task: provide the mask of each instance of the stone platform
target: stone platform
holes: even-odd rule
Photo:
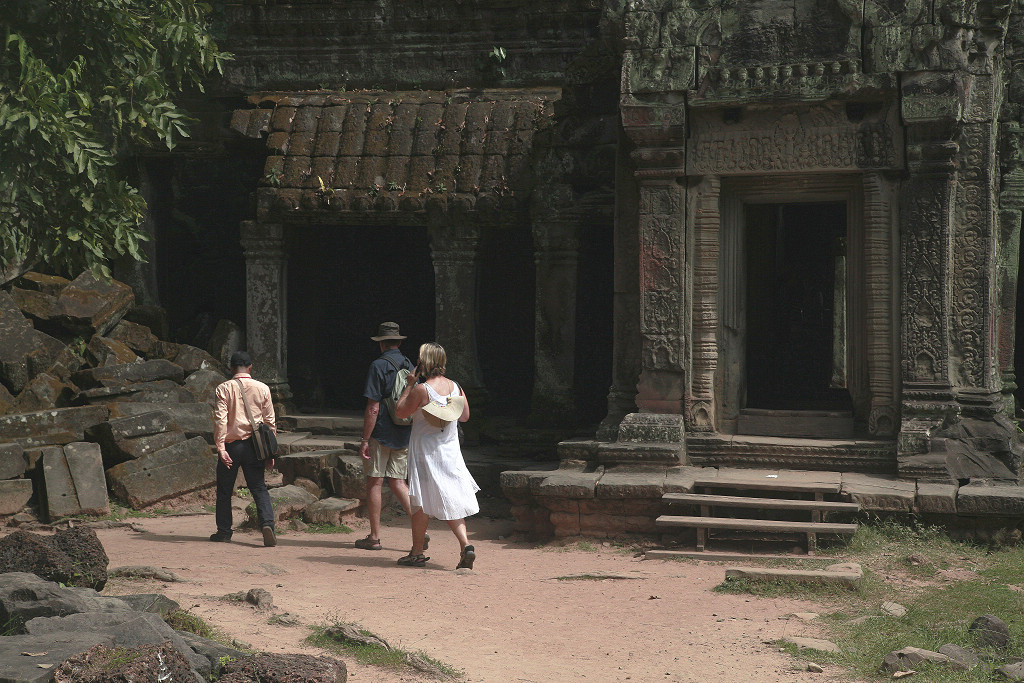
[[[563,461],[556,471],[506,471],[501,474],[501,487],[506,498],[511,502],[517,530],[542,538],[554,536],[619,537],[634,535],[657,537],[662,531],[655,527],[655,518],[667,511],[661,497],[667,493],[693,493],[696,482],[718,479],[734,485],[749,482],[751,489],[763,489],[767,481],[785,491],[786,484],[805,482],[831,482],[837,485],[839,498],[860,504],[862,513],[882,515],[913,514],[932,522],[947,525],[983,538],[994,529],[1017,529],[1024,521],[1024,486],[973,482],[962,486],[897,478],[889,475],[807,470],[645,465],[597,465],[580,461]]]

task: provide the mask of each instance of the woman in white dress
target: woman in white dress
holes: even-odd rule
[[[480,511],[475,495],[480,489],[466,467],[459,443],[457,423],[469,420],[470,410],[468,400],[460,387],[445,376],[446,355],[444,349],[436,343],[426,343],[420,347],[418,364],[409,377],[406,387],[396,405],[396,418],[412,416],[413,420],[408,452],[409,497],[413,514],[411,519],[413,546],[410,554],[397,560],[399,565],[422,567],[429,558],[424,555],[426,533],[430,517],[446,521],[460,543],[461,550],[458,568],[472,568],[475,558],[475,548],[468,544],[465,518]]]

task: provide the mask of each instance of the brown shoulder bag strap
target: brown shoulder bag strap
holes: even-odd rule
[[[236,377],[235,380],[239,386],[246,414],[252,429],[252,439],[258,452],[260,459],[266,459],[267,456],[265,452],[264,445],[259,437],[257,426],[244,390],[244,384],[241,379]]]

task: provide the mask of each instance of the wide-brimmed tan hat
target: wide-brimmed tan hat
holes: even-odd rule
[[[371,340],[379,342],[379,341],[392,340],[405,340],[407,337],[400,334],[400,329],[398,323],[392,322],[384,322],[379,325],[377,336],[372,336]]]
[[[465,399],[463,395],[448,398],[447,405],[431,399],[422,409],[430,422],[438,427],[442,427],[447,423],[457,420],[462,414],[465,407]]]

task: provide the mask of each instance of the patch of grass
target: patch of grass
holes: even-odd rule
[[[570,575],[555,577],[557,581],[603,581],[603,580],[616,577],[605,576],[594,574],[578,574],[576,575]]]
[[[7,621],[0,626],[0,637],[21,634],[25,632],[25,621],[19,617],[15,616],[11,616]]]
[[[332,533],[352,533],[353,529],[344,524],[340,525],[335,525],[327,523],[313,523],[308,525],[305,531],[309,533],[331,534]]]
[[[207,639],[230,644],[230,639],[225,640],[225,637],[203,619],[189,610],[185,609],[178,609],[170,612],[164,616],[164,621],[176,630],[189,632]]]
[[[390,648],[375,644],[357,644],[333,637],[329,631],[331,626],[338,626],[338,621],[333,623],[310,626],[311,634],[305,639],[305,643],[328,651],[338,655],[350,656],[361,664],[397,670],[417,668],[411,663],[417,659],[435,669],[446,680],[464,680],[465,675],[463,671],[429,656],[422,652],[412,652],[397,648]],[[370,631],[356,627],[360,634],[370,637],[376,637]]]
[[[236,490],[235,495],[240,498],[244,499],[253,497],[249,489],[245,487],[240,487]]]
[[[824,616],[816,622],[818,633],[813,635],[835,642],[841,649],[840,653],[798,650],[791,644],[779,641],[778,647],[798,658],[843,667],[859,680],[888,680],[892,675],[880,668],[885,655],[908,645],[934,651],[949,642],[979,653],[983,663],[969,671],[955,671],[946,666],[923,663],[916,665],[915,680],[964,683],[990,681],[995,668],[1024,656],[1024,595],[1018,587],[1024,585],[1024,548],[1008,547],[993,548],[953,540],[940,528],[909,522],[865,520],[846,546],[822,551],[815,563],[857,562],[866,570],[860,586],[852,591],[844,587],[801,584],[791,581],[730,580],[715,588],[717,592],[750,594],[765,597],[796,597],[822,604]],[[1007,623],[1011,632],[1009,649],[997,652],[980,648],[968,630],[970,623],[982,614],[993,614]],[[897,618],[881,611],[883,601],[895,601],[907,608],[907,614]]]

